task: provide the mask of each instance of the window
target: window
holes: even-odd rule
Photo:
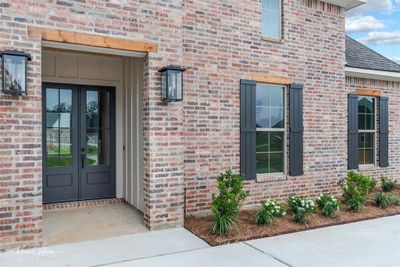
[[[281,22],[282,24],[281,15],[281,9],[282,11],[281,4],[282,0],[262,0],[261,15],[261,31],[262,35],[268,37],[276,39],[281,39]]]
[[[285,87],[265,84],[257,84],[256,87],[256,164],[256,174],[275,173],[283,173],[285,164]]]
[[[358,99],[358,164],[374,164],[375,160],[375,148],[376,126],[376,109],[375,98],[373,97],[359,96]]]

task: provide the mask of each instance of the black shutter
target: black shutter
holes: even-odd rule
[[[303,170],[303,84],[291,84],[290,87],[289,98],[290,102],[289,109],[289,122],[290,126],[289,133],[289,175],[296,176],[303,175],[304,171]]]
[[[256,124],[255,120],[256,114],[256,82],[248,80],[241,80],[240,95],[240,125],[241,129],[240,138],[240,172],[244,175],[246,180],[255,179],[256,177]]]
[[[352,170],[353,169],[358,169],[358,132],[358,94],[349,94],[348,97],[348,169]]]
[[[388,135],[389,131],[388,126],[388,118],[389,114],[388,109],[388,97],[381,97],[380,100],[380,122],[379,151],[379,163],[380,167],[387,167],[389,166],[388,157]]]

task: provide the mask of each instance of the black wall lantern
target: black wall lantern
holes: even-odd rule
[[[183,100],[183,73],[186,69],[181,67],[175,66],[168,66],[158,70],[161,74],[161,95],[162,101],[169,102],[177,102]]]
[[[0,53],[0,57],[2,57],[2,72],[3,84],[2,91],[6,94],[23,95],[27,95],[26,84],[27,60],[31,61],[31,56],[27,53],[16,51],[9,51],[7,50]]]

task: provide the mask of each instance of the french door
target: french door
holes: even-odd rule
[[[114,88],[107,87],[44,83],[43,89],[43,202],[45,203],[115,197],[115,95]]]

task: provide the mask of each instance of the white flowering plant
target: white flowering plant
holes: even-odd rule
[[[339,202],[335,197],[331,195],[321,194],[316,200],[316,202],[318,206],[319,209],[324,216],[332,216],[336,215],[339,211],[340,207],[340,203]]]
[[[268,224],[272,223],[273,219],[278,217],[282,217],[286,215],[286,210],[284,206],[275,200],[271,199],[266,200],[261,202],[261,207],[257,210],[255,223],[260,225],[263,224]]]
[[[293,218],[296,223],[302,224],[306,224],[308,220],[310,215],[316,212],[316,205],[314,201],[305,197],[306,196],[290,196],[288,200],[288,204],[292,211],[294,213]]]

